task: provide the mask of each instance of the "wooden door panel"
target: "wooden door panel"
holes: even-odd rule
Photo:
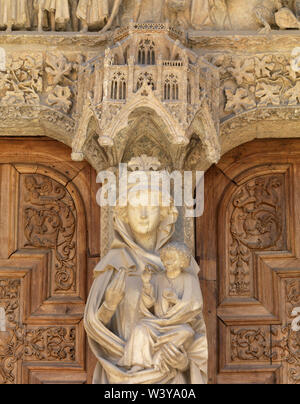
[[[11,163],[7,163],[7,154],[0,155],[0,216],[1,220],[0,235],[0,306],[5,308],[7,332],[0,334],[0,384],[31,383],[86,383],[90,380],[86,339],[82,321],[87,293],[89,259],[88,251],[92,249],[96,257],[100,247],[89,243],[88,233],[95,234],[99,232],[98,223],[99,212],[95,217],[94,225],[89,213],[92,205],[95,214],[97,210],[94,200],[96,196],[88,193],[96,188],[90,181],[96,177],[87,163],[78,165],[70,161],[69,150],[56,142],[30,140],[34,150],[33,154],[27,153],[23,160],[17,152],[14,156],[10,154]],[[44,150],[47,145],[52,152],[57,151],[53,156],[49,155],[47,164],[43,156]],[[23,150],[24,144],[20,141],[17,146]],[[2,149],[6,150],[8,140]],[[1,165],[1,159],[6,162]]]
[[[209,251],[199,257],[203,273],[204,297],[206,293],[205,279],[215,283],[217,294],[216,305],[210,298],[211,307],[206,303],[205,308],[207,318],[215,316],[215,328],[209,327],[210,341],[210,382],[231,383],[300,383],[300,334],[292,331],[291,326],[293,319],[291,315],[294,308],[300,306],[300,259],[298,242],[300,229],[296,207],[300,205],[299,193],[300,142],[296,141],[285,148],[281,141],[257,141],[232,152],[223,158],[219,166],[212,168],[207,176],[206,187],[209,191],[206,197],[206,204],[209,208],[197,224],[198,234],[207,239],[214,240],[208,233],[212,228],[215,233],[217,242],[205,246]],[[214,262],[216,275],[214,280],[205,268],[208,256],[210,261],[208,267],[212,268]],[[213,228],[206,227],[214,215],[219,220]],[[203,246],[203,242],[199,242],[198,249]],[[211,189],[214,189],[213,200]]]

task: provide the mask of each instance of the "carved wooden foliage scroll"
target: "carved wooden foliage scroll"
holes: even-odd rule
[[[25,326],[21,321],[21,279],[0,279],[0,305],[5,309],[7,325],[7,331],[0,341],[0,384],[13,384],[18,381],[17,377],[18,367],[21,361],[36,362],[53,362],[76,363],[76,327],[65,327],[51,326],[41,327]]]
[[[86,233],[84,210],[80,196],[72,181],[56,170],[40,164],[33,165],[20,163],[13,165],[0,165],[1,212],[6,212],[6,216],[1,218],[5,227],[1,229],[5,246],[0,250],[0,307],[4,309],[6,330],[0,333],[0,384],[64,382],[63,371],[72,383],[86,383],[83,354],[85,345],[83,334],[82,319],[85,301],[86,251]]]
[[[24,339],[23,330],[20,326],[20,293],[21,279],[0,279],[0,305],[5,308],[7,326],[8,332],[6,332],[4,337],[0,341],[0,384],[8,384],[16,382],[16,373],[17,369],[16,365],[17,361],[21,358],[24,345]]]
[[[272,165],[271,171],[269,166],[257,166],[237,176],[228,187],[223,196],[219,219],[220,243],[219,249],[220,263],[220,300],[218,308],[220,345],[220,380],[242,380],[242,374],[249,374],[253,380],[280,383],[300,384],[300,332],[293,329],[292,325],[296,311],[300,306],[300,261],[293,247],[293,225],[294,221],[292,193],[294,179],[292,165]]]
[[[74,271],[76,263],[76,213],[74,203],[69,194],[63,186],[55,181],[47,177],[39,175],[27,175],[24,182],[25,188],[25,202],[24,206],[25,224],[24,232],[27,240],[25,247],[48,248],[55,252],[54,292],[56,293],[75,290],[76,280]]]
[[[284,362],[284,382],[291,384],[300,384],[300,332],[293,330],[292,324],[295,317],[293,315],[293,310],[300,307],[300,277],[297,279],[293,278],[289,279],[282,279],[282,292],[285,297],[284,311],[283,315],[285,319],[283,326],[272,326],[272,333],[273,359],[275,362],[282,361]]]
[[[282,175],[269,175],[256,178],[239,187],[233,196],[232,201],[232,211],[230,219],[230,234],[232,242],[229,249],[230,273],[229,296],[250,296],[252,287],[251,276],[252,278],[251,268],[253,264],[253,252],[257,251],[284,250],[284,242],[282,235],[285,223],[284,212],[283,191],[284,179]]]

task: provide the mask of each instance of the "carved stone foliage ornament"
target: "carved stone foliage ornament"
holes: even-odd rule
[[[6,105],[14,105],[18,104],[35,106],[40,104],[39,94],[42,92],[43,88],[42,73],[43,60],[41,55],[32,56],[24,53],[24,55],[11,56],[7,58],[6,67],[6,72],[0,72],[1,104]]]
[[[63,53],[57,54],[51,53],[46,55],[46,66],[45,71],[47,75],[46,104],[59,111],[67,115],[69,114],[77,97],[77,81],[79,65],[83,60],[70,61]]]
[[[208,59],[211,63],[219,67],[223,99],[221,103],[221,116],[224,121],[232,116],[232,114],[237,115],[258,108],[269,108],[279,106],[295,106],[299,105],[299,72],[291,66],[292,59],[291,55],[280,54],[280,55],[273,54],[257,55],[249,57],[222,54],[210,55]]]

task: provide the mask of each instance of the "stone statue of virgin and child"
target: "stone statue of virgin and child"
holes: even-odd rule
[[[87,303],[84,322],[90,346],[98,361],[94,375],[93,384],[205,384],[207,380],[207,346],[206,329],[203,317],[203,301],[198,276],[199,268],[188,247],[183,243],[172,240],[178,216],[178,211],[171,196],[164,194],[160,187],[153,187],[150,183],[138,190],[129,183],[127,203],[117,203],[114,209],[114,239],[109,252],[100,262],[94,272],[95,278]],[[149,201],[158,200],[160,204],[141,203],[141,193],[147,193]]]

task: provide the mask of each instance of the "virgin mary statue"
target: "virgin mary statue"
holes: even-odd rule
[[[207,380],[207,347],[206,330],[202,314],[202,310],[198,317],[192,324],[193,332],[193,337],[185,348],[177,346],[169,341],[164,347],[161,359],[163,366],[149,368],[129,369],[121,366],[126,344],[129,340],[137,324],[144,319],[139,306],[143,284],[142,275],[146,268],[151,267],[155,273],[164,273],[164,268],[159,256],[159,250],[169,242],[173,235],[178,212],[171,197],[167,195],[170,203],[167,207],[165,201],[157,206],[133,203],[132,199],[136,199],[144,192],[149,192],[149,196],[158,196],[158,201],[162,201],[162,195],[161,189],[146,185],[144,190],[135,191],[129,186],[127,205],[117,203],[114,214],[114,239],[110,251],[101,261],[94,271],[95,279],[91,289],[86,307],[84,323],[90,346],[98,361],[94,374],[93,384],[167,384],[171,383],[188,384],[205,384]],[[196,261],[192,259],[190,271],[194,273],[197,292],[201,299],[200,306],[202,307],[202,298],[198,276],[199,268]],[[143,345],[135,346],[137,356],[143,357]]]

